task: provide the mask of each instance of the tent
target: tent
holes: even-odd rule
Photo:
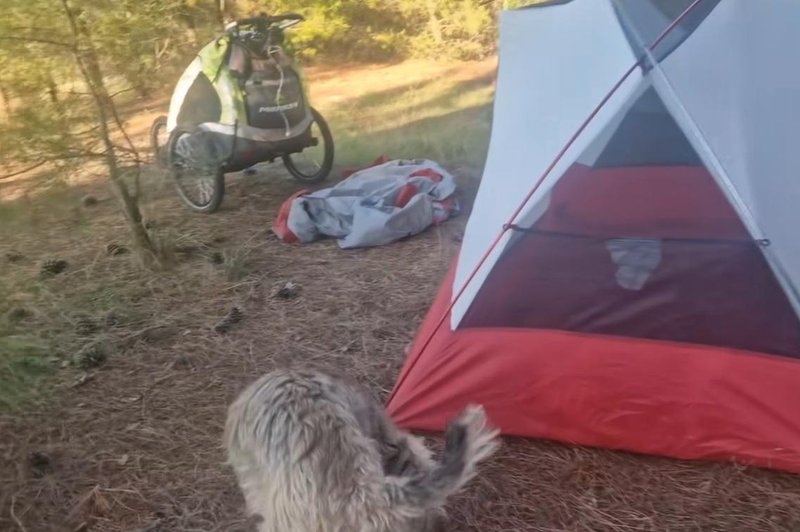
[[[458,255],[409,352],[386,408],[399,424],[412,429],[439,430],[467,402],[483,403],[492,421],[508,434],[680,458],[724,460],[800,472],[800,134],[800,70],[796,64],[800,3],[795,0],[570,0],[502,12],[499,66],[490,146],[483,177]]]

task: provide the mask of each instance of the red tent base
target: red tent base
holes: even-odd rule
[[[484,404],[491,421],[507,435],[535,437],[571,443],[686,459],[732,460],[749,465],[800,472],[800,363],[797,359],[696,345],[536,329],[473,328],[451,331],[448,318],[437,333],[433,329],[450,302],[454,271],[451,271],[423,324],[387,407],[389,412],[399,425],[412,429],[440,431],[469,402]],[[423,354],[419,351],[430,336],[434,336]]]

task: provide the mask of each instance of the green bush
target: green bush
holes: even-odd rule
[[[495,11],[502,4],[493,0],[244,0],[236,3],[235,17],[263,12],[270,13],[297,12],[303,14],[308,20],[289,32],[292,43],[300,56],[308,60],[379,60],[412,57],[448,57],[462,59],[475,59],[485,57],[493,53],[495,40]]]
[[[172,87],[181,71],[203,45],[221,32],[226,21],[264,12],[270,14],[296,12],[305,16],[305,22],[287,31],[288,45],[304,62],[339,64],[350,62],[398,60],[411,57],[478,59],[490,56],[495,52],[497,11],[511,1],[495,0],[225,0],[69,0],[81,26],[81,35],[98,53],[99,67],[112,91],[134,90],[141,96]],[[82,130],[87,114],[73,101],[88,96],[79,78],[69,46],[71,31],[64,16],[52,18],[42,31],[28,27],[26,20],[49,7],[48,0],[9,0],[0,23],[0,60],[5,65],[0,80],[0,94],[3,106],[0,113],[0,128],[13,138],[20,138],[18,131],[10,131],[9,122],[25,123],[27,128],[36,130],[35,141],[11,150],[16,161],[23,162],[31,152],[49,152],[49,144],[61,142],[47,133],[64,129],[46,125],[55,120],[71,125],[67,129],[74,133]],[[69,156],[73,146],[56,146],[60,154]]]

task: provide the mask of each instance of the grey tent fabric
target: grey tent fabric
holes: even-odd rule
[[[436,163],[428,160],[395,160],[357,172],[335,186],[296,198],[292,201],[288,216],[287,226],[300,242],[310,242],[326,236],[337,238],[342,249],[384,245],[421,232],[434,223],[440,223],[454,214],[455,203],[450,200],[457,189],[453,176]],[[407,203],[401,197],[406,195]]]

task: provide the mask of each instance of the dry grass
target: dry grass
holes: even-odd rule
[[[31,530],[59,530],[66,515],[71,528],[88,522],[96,530],[131,530],[160,521],[161,530],[233,530],[241,520],[239,495],[221,462],[220,431],[226,405],[244,384],[272,367],[290,365],[328,367],[346,371],[371,386],[387,393],[397,372],[403,350],[423,312],[453,249],[445,226],[418,238],[383,249],[343,252],[331,241],[312,246],[286,246],[272,237],[267,229],[277,206],[294,184],[254,184],[233,189],[225,212],[216,217],[196,217],[182,227],[186,216],[178,209],[160,219],[160,225],[180,231],[183,254],[175,270],[158,274],[144,273],[126,258],[93,257],[106,240],[100,236],[68,255],[73,268],[53,289],[53,301],[76,300],[75,290],[94,292],[92,281],[121,296],[119,307],[129,318],[120,326],[98,333],[111,348],[109,360],[80,385],[78,370],[62,370],[57,403],[24,417],[5,416],[0,421],[6,467],[0,468],[4,489],[1,504],[5,512],[14,500],[15,515]],[[217,265],[208,259],[214,250],[247,253],[246,274],[231,282],[225,263]],[[234,306],[241,308],[245,318],[224,336],[213,332],[213,325]],[[27,458],[34,450],[48,455],[53,469],[38,479]],[[300,285],[300,295],[290,300],[273,297],[276,288],[291,280]],[[97,213],[99,229],[114,217],[112,205],[106,213]],[[65,309],[64,335],[79,312]],[[408,257],[421,254],[429,259],[408,267]]]
[[[44,398],[20,397],[17,410],[0,413],[0,530],[52,531],[252,531],[243,518],[243,502],[229,470],[222,464],[221,433],[226,406],[244,385],[272,367],[311,366],[346,371],[385,397],[394,381],[406,348],[455,252],[464,217],[415,237],[377,250],[341,251],[332,241],[296,247],[277,242],[268,229],[282,200],[300,187],[272,166],[259,178],[233,181],[220,214],[194,217],[180,207],[171,191],[150,178],[147,212],[162,240],[175,251],[173,269],[157,273],[141,271],[129,255],[107,256],[109,242],[126,242],[125,228],[105,190],[95,186],[70,190],[59,202],[42,197],[13,210],[13,223],[0,230],[0,314],[15,305],[30,309],[28,317],[6,325],[7,332],[45,343],[53,367]],[[800,477],[719,464],[696,464],[511,438],[483,472],[450,506],[454,530],[490,532],[533,531],[800,530]],[[98,368],[59,367],[86,344],[101,345],[109,356]],[[50,279],[39,279],[39,264],[50,257],[68,260],[68,270]],[[242,310],[244,318],[223,335],[213,328],[234,306]],[[289,281],[299,284],[299,294],[293,299],[274,298],[275,290]],[[80,198],[90,192],[102,200],[96,207],[81,207]],[[11,262],[4,257],[14,250],[25,257]],[[463,179],[467,196],[474,188],[474,181]],[[97,329],[87,333],[86,320],[95,321]]]

